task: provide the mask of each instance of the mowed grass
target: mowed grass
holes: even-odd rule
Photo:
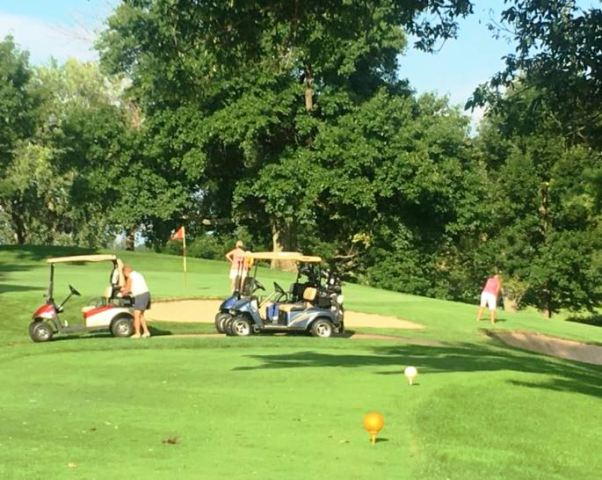
[[[423,331],[388,331],[404,338],[392,341],[306,338],[301,336],[236,338],[210,338],[157,336],[145,342],[99,335],[71,338],[35,345],[27,338],[28,317],[40,301],[47,279],[46,256],[70,254],[73,250],[0,248],[0,414],[2,421],[0,440],[0,479],[66,478],[89,479],[123,478],[244,479],[366,479],[370,478],[445,479],[595,479],[602,466],[598,447],[602,440],[602,368],[509,349],[489,341],[476,327],[475,307],[349,285],[344,286],[347,308],[399,316],[426,325]],[[184,284],[178,257],[119,253],[146,275],[155,297],[221,297],[228,289],[226,263],[193,261]],[[556,320],[544,321],[535,311],[511,315],[503,312],[500,327],[544,331],[566,337],[602,341],[599,328]],[[109,265],[57,267],[57,299],[70,282],[90,298],[99,294],[108,280]],[[386,419],[378,444],[371,446],[361,424],[364,413],[379,410]],[[202,325],[154,324],[163,334],[206,330]],[[407,364],[419,368],[418,385],[409,387],[401,372]],[[288,275],[266,271],[266,277],[287,284]],[[77,320],[75,302],[70,315]]]

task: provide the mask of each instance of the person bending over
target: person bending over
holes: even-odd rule
[[[130,265],[125,265],[123,271],[126,281],[124,286],[121,290],[121,294],[132,296],[134,315],[134,331],[132,338],[150,337],[150,333],[143,313],[150,308],[151,300],[149,289],[143,275],[136,271],[134,271]]]
[[[484,309],[488,307],[490,314],[490,321],[493,326],[496,321],[496,316],[497,300],[501,291],[502,284],[500,275],[496,274],[487,279],[486,283],[481,293],[480,306],[477,315],[477,321],[481,320]]]

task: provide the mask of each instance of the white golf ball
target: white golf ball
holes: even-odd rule
[[[418,373],[416,368],[412,366],[409,366],[404,369],[404,374],[408,380],[410,384],[412,384]]]

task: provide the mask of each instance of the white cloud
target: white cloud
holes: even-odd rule
[[[35,64],[44,64],[52,57],[61,62],[73,57],[84,61],[95,60],[99,57],[92,47],[95,40],[95,33],[82,26],[54,24],[32,17],[16,15],[0,12],[0,38],[2,39],[8,35],[12,35],[19,48],[30,52],[30,63]]]

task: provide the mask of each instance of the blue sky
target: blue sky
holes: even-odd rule
[[[409,80],[418,93],[433,91],[443,95],[448,95],[452,103],[463,105],[476,86],[484,82],[503,66],[502,56],[512,51],[512,45],[506,41],[493,39],[485,24],[503,7],[503,0],[476,0],[475,14],[460,23],[459,38],[442,43],[437,53],[427,54],[410,48],[401,60],[401,75]],[[12,33],[20,47],[30,52],[31,62],[37,64],[46,62],[51,56],[62,62],[70,56],[85,60],[96,59],[96,54],[91,48],[96,34],[118,0],[0,0],[0,38]],[[600,4],[599,0],[581,0],[582,5]],[[475,122],[481,116],[481,112],[472,113]]]

